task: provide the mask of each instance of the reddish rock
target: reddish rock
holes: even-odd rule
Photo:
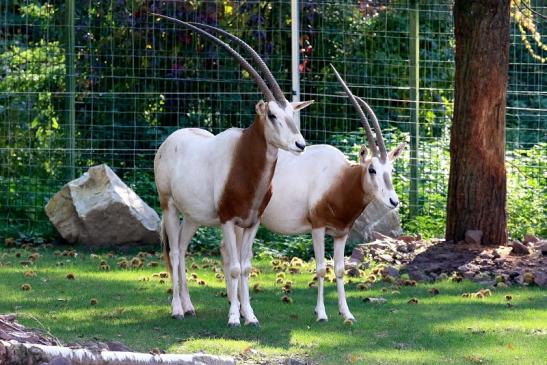
[[[355,247],[352,252],[352,254],[350,260],[350,261],[357,262],[362,262],[364,257],[364,250],[360,247]]]
[[[406,243],[409,243],[417,240],[416,237],[410,236],[401,236],[397,239],[401,240]]]
[[[535,236],[530,234],[526,234],[524,237],[523,241],[526,243],[534,243],[539,242],[539,238]]]
[[[511,254],[514,255],[527,255],[530,253],[529,248],[520,242],[516,240],[512,242],[512,247]]]
[[[465,242],[469,244],[480,244],[481,242],[483,233],[479,230],[469,230],[465,232]]]

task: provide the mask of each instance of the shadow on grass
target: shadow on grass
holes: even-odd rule
[[[197,317],[174,320],[170,318],[169,283],[160,284],[157,279],[138,281],[139,276],[151,276],[154,270],[99,272],[95,262],[82,258],[63,268],[56,268],[53,263],[45,261],[36,265],[37,277],[25,278],[20,267],[0,267],[0,312],[20,311],[23,324],[35,327],[41,327],[27,315],[32,314],[53,334],[68,342],[91,340],[118,340],[139,351],[146,351],[154,347],[184,351],[204,350],[217,353],[236,354],[249,346],[261,348],[280,354],[305,353],[328,363],[339,356],[355,353],[367,359],[373,359],[393,351],[424,356],[440,359],[444,354],[498,346],[508,335],[523,338],[510,340],[540,349],[540,339],[527,334],[535,328],[545,328],[547,300],[544,292],[539,289],[511,288],[483,300],[462,298],[460,293],[475,291],[480,287],[470,282],[456,283],[444,282],[435,284],[442,294],[436,296],[429,295],[426,290],[433,285],[401,288],[400,294],[382,293],[380,284],[366,292],[355,291],[355,285],[348,285],[348,303],[358,322],[352,326],[345,325],[337,314],[335,284],[326,284],[325,301],[330,322],[316,324],[313,310],[316,298],[316,289],[302,289],[313,274],[303,274],[292,276],[295,288],[291,294],[293,304],[282,304],[280,290],[274,286],[275,273],[266,273],[267,265],[263,265],[263,274],[258,279],[264,290],[253,295],[252,305],[261,323],[261,328],[245,327],[232,329],[227,327],[228,307],[227,299],[219,295],[225,284],[213,278],[214,273],[197,270],[198,274],[209,282],[206,287],[191,283],[190,293],[197,312]],[[364,296],[386,296],[388,303],[380,305],[361,302]],[[514,291],[514,308],[508,308],[503,295]],[[31,283],[33,290],[25,293],[19,289],[23,283]],[[64,277],[69,270],[76,272],[76,280],[68,280]],[[420,299],[419,305],[406,304],[412,296]],[[94,307],[90,303],[92,297],[99,301]],[[510,328],[512,332],[503,332],[503,328]],[[495,323],[501,323],[502,327],[496,329]]]

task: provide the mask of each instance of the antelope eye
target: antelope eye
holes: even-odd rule
[[[275,120],[276,118],[276,116],[271,113],[268,113],[268,118],[272,120]]]
[[[370,174],[376,174],[376,170],[372,167],[368,167],[370,168],[368,170]]]

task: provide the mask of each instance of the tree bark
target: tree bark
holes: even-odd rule
[[[479,230],[483,231],[482,244],[497,245],[505,244],[507,240],[505,149],[505,118],[510,25],[510,0],[456,0],[454,6],[456,51],[455,90],[455,104],[450,146],[451,160],[448,193],[446,239],[457,241],[464,239],[466,230]]]

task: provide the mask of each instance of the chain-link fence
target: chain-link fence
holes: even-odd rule
[[[66,0],[62,1],[0,0],[0,232],[5,235],[26,234],[48,235],[53,232],[42,209],[48,200],[66,181],[85,172],[90,165],[106,163],[149,204],[158,208],[152,168],[155,149],[176,128],[196,126],[218,132],[232,126],[246,127],[253,119],[255,102],[262,97],[248,76],[222,49],[169,22],[152,17],[150,11],[215,25],[242,37],[264,57],[288,97],[291,91],[291,5],[289,1],[128,1]],[[332,143],[352,157],[364,137],[357,117],[327,65],[333,62],[356,94],[365,98],[378,114],[389,148],[404,140],[410,142],[410,149],[396,167],[396,187],[403,203],[401,211],[405,228],[431,235],[443,234],[447,186],[449,129],[453,103],[454,43],[451,1],[301,1],[299,6],[300,80],[303,99],[315,99],[316,103],[301,113],[302,132],[309,143]],[[512,27],[507,126],[510,231],[514,236],[528,231],[546,235],[547,122],[547,65],[532,56],[516,25]],[[531,1],[540,42],[546,40],[547,1]],[[535,54],[547,55],[540,47]]]

